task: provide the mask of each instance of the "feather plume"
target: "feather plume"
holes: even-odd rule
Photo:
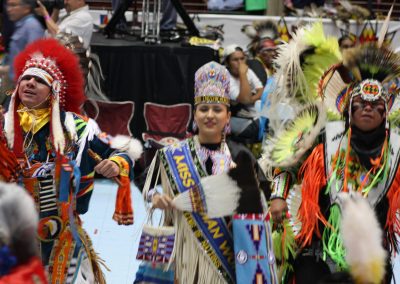
[[[76,131],[76,127],[73,113],[69,112],[66,112],[65,115],[65,120],[64,124],[67,131],[71,140],[75,142],[78,141],[78,136]]]
[[[391,50],[384,46],[380,47],[375,43],[367,43],[359,46],[349,51],[344,58],[343,65],[350,69],[357,81],[361,81],[365,79],[374,79],[384,83],[388,82],[392,79],[400,76],[400,65],[398,56]]]
[[[378,47],[381,47],[384,41],[385,40],[389,25],[390,18],[393,10],[393,3],[389,11],[388,15],[387,15],[385,20],[378,35]]]
[[[248,25],[243,25],[241,29],[241,31],[247,35],[248,37],[252,39],[256,37],[257,35],[257,31],[253,25],[252,25],[246,24]]]
[[[293,38],[290,42],[279,47],[278,58],[274,61],[278,67],[276,75],[277,81],[277,88],[273,91],[269,97],[270,101],[270,107],[269,111],[270,125],[274,133],[279,133],[286,122],[279,119],[281,116],[281,107],[284,103],[295,112],[299,112],[299,105],[313,103],[318,99],[318,84],[325,71],[332,65],[338,63],[341,59],[337,40],[333,38],[326,38],[323,31],[322,23],[320,22],[299,29]]]
[[[51,130],[53,138],[53,143],[56,151],[61,153],[59,154],[63,155],[64,154],[65,142],[65,138],[60,118],[60,114],[59,97],[57,94],[53,101],[53,105],[51,111]]]
[[[205,207],[201,204],[194,204],[194,202],[199,202],[199,200],[191,198],[191,196],[197,196],[199,188],[197,187],[190,189],[185,192],[178,195],[173,199],[173,205],[178,209],[182,211],[205,213],[211,218],[221,217],[231,215],[236,211],[240,196],[240,189],[235,181],[230,178],[228,174],[225,173],[220,175],[209,176],[201,179],[201,183],[205,200]],[[197,211],[195,207],[199,208]]]
[[[140,141],[131,137],[123,135],[116,135],[111,141],[111,145],[110,143],[111,148],[120,150],[126,152],[129,157],[134,161],[139,159],[141,156],[143,152],[143,147]]]
[[[340,117],[342,114],[342,110],[338,108],[338,96],[348,85],[343,79],[339,71],[335,68],[331,68],[323,77],[320,81],[319,92],[322,98],[327,111],[331,112],[335,115]]]
[[[350,194],[342,192],[339,196],[342,211],[341,232],[344,245],[346,249],[346,260],[350,268],[350,272],[356,283],[370,283],[377,284],[382,283],[385,274],[386,252],[382,246],[382,231],[380,227],[375,214],[368,201],[358,194]]]
[[[15,102],[17,95],[15,90],[11,98],[9,106],[9,111],[5,114],[4,125],[4,129],[7,140],[7,143],[10,149],[13,149],[14,145],[15,130],[14,127],[14,111],[11,111],[15,109]]]

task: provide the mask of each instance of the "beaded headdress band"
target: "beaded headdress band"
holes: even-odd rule
[[[230,88],[230,78],[229,71],[225,67],[221,65],[216,62],[212,61],[204,65],[197,70],[195,74],[195,93],[194,104],[197,105],[203,103],[220,103],[229,106],[230,102],[229,94]]]

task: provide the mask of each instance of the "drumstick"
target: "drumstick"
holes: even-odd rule
[[[91,149],[88,149],[88,153],[91,158],[98,164],[103,160],[98,154]],[[117,177],[112,177],[111,179],[115,182],[120,186],[121,186],[121,183]]]

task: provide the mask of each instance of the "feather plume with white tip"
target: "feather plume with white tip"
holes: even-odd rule
[[[133,160],[138,160],[141,156],[143,152],[143,147],[140,141],[131,137],[123,135],[118,135],[114,137],[113,137],[110,144],[110,147],[124,152]]]
[[[61,156],[62,155],[64,154],[65,144],[65,138],[60,118],[60,112],[59,97],[57,94],[54,99],[51,114],[51,129],[53,138],[53,142],[55,150],[60,152]]]
[[[368,283],[377,284],[382,283],[385,274],[386,252],[382,245],[382,232],[375,214],[368,201],[359,194],[349,194],[344,192],[339,194],[339,198],[342,212],[341,231],[344,246],[346,250],[346,260],[349,266],[351,274],[356,283]]]
[[[65,114],[65,118],[64,125],[68,133],[71,140],[75,142],[79,141],[78,140],[78,134],[77,136],[75,121],[73,113],[69,112],[66,112]]]
[[[200,179],[205,201],[205,205],[201,204],[199,205],[202,207],[200,212],[207,214],[208,217],[213,218],[217,218],[232,215],[238,206],[241,190],[233,179],[230,178],[228,174],[224,173],[225,174],[210,176]],[[191,196],[199,188],[195,187],[195,188],[190,189],[185,192],[178,195],[173,199],[173,205],[178,209],[182,211],[193,212],[197,211],[194,207],[199,204],[193,204]]]

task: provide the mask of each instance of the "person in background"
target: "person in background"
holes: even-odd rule
[[[62,0],[44,0],[43,3],[50,16],[54,22],[57,22],[59,17],[60,10],[64,8],[64,1]],[[38,19],[41,23],[44,29],[46,29],[47,28],[45,19],[41,16],[40,6],[36,6],[35,11],[36,14]]]
[[[0,275],[0,284],[48,284],[45,272],[39,256],[36,233],[38,222],[38,217],[34,202],[33,200],[25,190],[15,184],[7,183],[1,181],[0,184]],[[0,170],[0,181],[4,177]]]
[[[84,0],[65,0],[64,4],[67,14],[63,16],[56,22],[53,20],[43,3],[38,0],[37,2],[39,6],[37,10],[38,14],[42,15],[45,20],[47,28],[47,34],[53,37],[59,32],[67,32],[81,37],[83,41],[85,49],[89,47],[93,31],[93,19],[89,12],[89,7]]]
[[[230,93],[232,116],[231,121],[233,138],[239,141],[258,141],[259,121],[257,116],[257,112],[255,108],[255,102],[261,99],[263,89],[263,85],[254,72],[250,69],[246,63],[246,57],[242,48],[235,44],[226,47],[224,51],[224,62],[230,74]]]
[[[9,18],[14,24],[14,30],[12,34],[9,46],[9,50],[0,69],[0,75],[9,75],[5,78],[9,80],[11,86],[14,79],[14,71],[13,66],[15,57],[30,43],[44,36],[44,30],[33,14],[33,10],[36,4],[36,0],[7,0],[7,14]]]
[[[267,84],[268,78],[272,76],[275,72],[275,68],[272,61],[276,58],[277,54],[277,48],[276,44],[274,40],[269,38],[267,38],[259,41],[256,54],[254,58],[247,61],[249,68],[253,70],[264,86]]]
[[[355,47],[356,43],[354,39],[350,36],[349,35],[345,35],[341,37],[340,37],[338,41],[339,47],[342,53],[345,49],[347,49]]]

